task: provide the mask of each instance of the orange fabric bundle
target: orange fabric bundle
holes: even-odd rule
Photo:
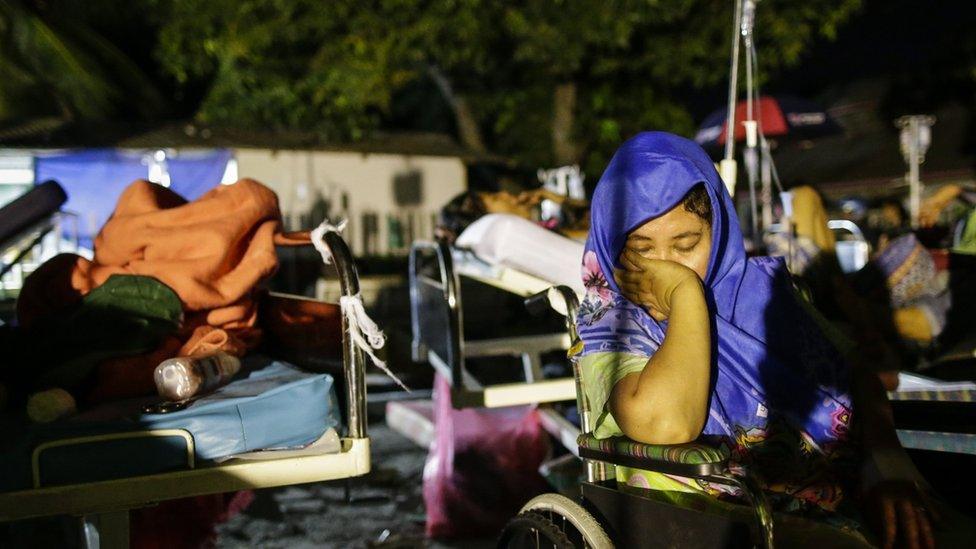
[[[268,295],[261,303],[260,313],[261,323],[269,344],[285,352],[311,353],[321,359],[342,359],[342,317],[341,308],[335,304],[281,295]]]
[[[240,356],[261,340],[257,323],[256,287],[278,268],[275,244],[292,245],[309,243],[306,235],[288,238],[281,235],[280,213],[275,193],[255,180],[243,179],[233,185],[219,186],[191,203],[165,187],[141,180],[132,183],[121,195],[115,211],[96,238],[94,261],[71,255],[58,256],[41,266],[26,282],[18,301],[18,317],[24,326],[73,303],[115,274],[130,274],[154,277],[172,288],[182,300],[185,317],[177,351],[173,354],[174,342],[168,341],[152,355],[111,360],[101,365],[92,397],[100,399],[144,393],[152,384],[152,373],[161,355],[184,356],[220,350]]]

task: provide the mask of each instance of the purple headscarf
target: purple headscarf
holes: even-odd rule
[[[583,353],[616,352],[651,357],[664,340],[668,322],[659,322],[621,295],[612,275],[630,232],[677,206],[695,185],[703,184],[712,203],[711,249],[704,287],[713,322],[712,333],[713,359],[709,416],[703,434],[728,436],[741,443],[769,439],[771,430],[794,430],[811,451],[824,455],[846,437],[850,419],[849,372],[844,360],[794,294],[782,259],[764,258],[747,259],[734,206],[708,155],[693,141],[662,132],[643,132],[620,146],[598,183],[592,200],[591,227],[582,265],[587,293],[580,310],[580,331],[584,344]]]

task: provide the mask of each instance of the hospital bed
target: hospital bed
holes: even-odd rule
[[[856,272],[865,266],[870,258],[871,246],[858,225],[852,221],[843,219],[828,220],[828,227],[836,236],[835,251],[841,270],[845,273],[852,273]],[[770,225],[766,230],[767,233],[781,233],[787,229],[780,223]]]
[[[347,318],[343,314],[341,363],[344,391],[344,418],[340,419],[329,374],[303,372],[274,363],[269,369],[259,370],[242,381],[254,390],[248,393],[236,380],[213,394],[217,407],[238,415],[201,435],[193,436],[215,419],[209,413],[191,417],[184,428],[176,427],[179,414],[190,415],[203,398],[168,418],[164,409],[150,407],[136,420],[147,427],[48,439],[27,449],[30,463],[28,486],[0,493],[0,522],[58,515],[82,516],[83,538],[88,547],[127,547],[129,510],[149,506],[162,501],[210,494],[352,478],[370,472],[370,441],[367,434],[363,352],[349,333]],[[342,297],[359,294],[358,275],[348,246],[336,232],[326,232],[323,238],[340,284]],[[133,464],[134,456],[175,455],[182,451],[181,463],[165,463],[152,473],[129,475],[119,472]],[[249,435],[293,441],[289,448],[262,451],[249,440]],[[119,467],[108,467],[90,456],[105,455],[106,449],[117,448]],[[299,411],[317,409],[318,424],[294,425],[310,415]],[[325,445],[329,427],[336,427],[331,443]],[[57,458],[67,468],[51,469]],[[284,376],[288,383],[277,384],[275,376]],[[256,394],[265,400],[246,400]],[[292,433],[284,438],[276,430]],[[304,437],[304,444],[294,444]]]
[[[572,284],[577,292],[582,293],[579,267],[582,256],[582,244],[558,235],[516,216],[493,214],[481,218],[462,233],[453,247],[444,242],[417,242],[412,247],[409,260],[413,359],[418,362],[427,361],[450,382],[454,407],[495,407],[574,400],[575,392],[572,378],[544,379],[541,370],[541,355],[547,351],[568,349],[569,337],[565,331],[541,334],[474,340],[464,338],[465,317],[472,318],[478,311],[465,308],[461,292],[461,277],[480,282],[523,298],[558,284]],[[521,356],[525,382],[493,384],[482,384],[467,367],[467,359],[499,356]]]
[[[888,393],[891,403],[899,438],[905,449],[966,454],[976,458],[976,428],[972,420],[976,410],[976,383],[967,381],[947,382],[915,374],[902,372],[899,376],[899,389]]]

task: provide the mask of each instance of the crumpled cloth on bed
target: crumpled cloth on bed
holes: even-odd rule
[[[152,352],[166,340],[179,331],[183,313],[179,297],[168,287],[154,278],[135,275],[113,275],[105,283],[88,293],[72,306],[61,308],[58,313],[40,318],[25,328],[18,328],[4,347],[4,363],[0,369],[0,375],[22,393],[56,386],[65,389],[76,389],[88,380],[92,371],[102,363],[113,359]]]
[[[18,320],[25,327],[76,302],[115,274],[133,274],[154,277],[175,291],[183,304],[184,322],[176,340],[166,340],[155,353],[106,361],[99,366],[94,390],[88,397],[93,400],[131,396],[153,391],[152,372],[162,356],[184,356],[220,350],[240,356],[260,342],[261,332],[257,325],[257,286],[278,268],[275,245],[308,244],[307,234],[291,238],[281,235],[280,211],[275,193],[255,180],[243,179],[232,185],[219,186],[191,203],[167,188],[142,180],[133,182],[121,195],[114,213],[95,238],[93,261],[71,254],[62,254],[45,263],[26,280],[18,301]]]

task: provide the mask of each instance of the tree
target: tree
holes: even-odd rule
[[[149,77],[122,51],[85,23],[83,12],[77,11],[78,5],[67,1],[36,2],[11,0],[0,0],[0,121],[40,116],[53,116],[68,120],[99,120],[132,113],[147,116],[161,111],[164,101]],[[91,2],[86,7],[88,14],[108,12],[103,2]]]
[[[640,129],[659,128],[688,134],[693,130],[685,99],[688,91],[723,83],[727,77],[731,0],[530,0],[514,3],[479,0],[210,0],[155,0],[162,9],[158,60],[179,82],[207,81],[210,87],[197,116],[207,122],[263,127],[314,129],[331,138],[359,138],[380,125],[396,93],[419,79],[431,79],[454,112],[460,139],[471,148],[507,154],[529,164],[546,165],[586,161],[593,173],[622,139]],[[762,0],[759,11],[759,43],[764,71],[795,63],[815,36],[831,36],[859,5],[861,0],[791,2],[787,0]]]

